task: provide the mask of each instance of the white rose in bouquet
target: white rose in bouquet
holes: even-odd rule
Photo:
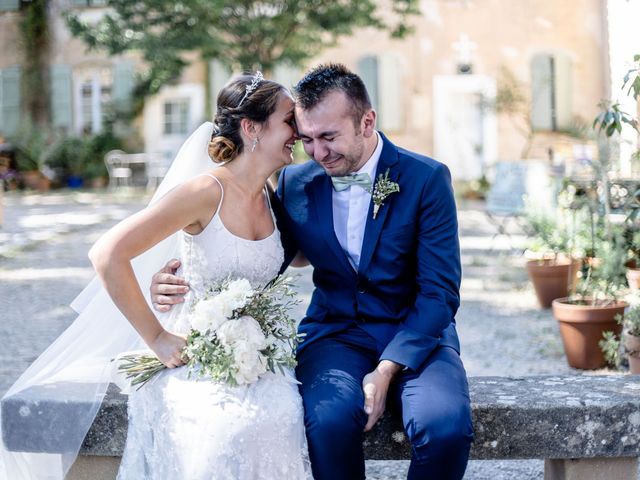
[[[231,318],[234,310],[238,309],[245,306],[249,297],[254,293],[248,280],[246,279],[238,279],[230,282],[225,290],[219,293],[215,298],[220,304],[224,317]]]
[[[217,330],[216,334],[220,342],[227,351],[232,352],[237,373],[233,376],[238,384],[252,383],[257,380],[259,376],[267,371],[266,361],[260,351],[267,346],[267,341],[259,323],[253,318],[249,316],[244,316],[235,320],[231,320],[225,323]]]
[[[224,309],[224,304],[216,299],[219,297],[214,297],[209,299],[199,301],[195,306],[194,310],[191,317],[191,327],[196,330],[203,332],[207,330],[215,331],[221,325],[229,319],[225,314]]]

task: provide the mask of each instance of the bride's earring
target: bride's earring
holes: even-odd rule
[[[258,137],[255,137],[253,140],[251,148],[251,152],[254,152],[256,148],[259,141]]]

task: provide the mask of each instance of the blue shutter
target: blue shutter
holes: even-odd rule
[[[133,61],[128,60],[124,60],[115,64],[113,68],[113,101],[117,111],[120,112],[130,112],[132,105],[132,96],[134,85],[135,66]]]
[[[0,70],[0,131],[4,134],[8,136],[14,135],[17,131],[20,123],[20,67],[15,66]]]
[[[19,0],[0,0],[0,11],[7,11],[18,10],[19,8]]]
[[[50,69],[51,79],[51,102],[52,122],[54,127],[62,128],[69,134],[72,130],[72,75],[71,68],[67,65],[51,65]]]
[[[373,108],[378,110],[379,104],[378,70],[378,59],[374,56],[366,56],[359,59],[357,70],[359,75],[362,79],[367,89]]]

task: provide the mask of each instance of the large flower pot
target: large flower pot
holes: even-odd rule
[[[626,275],[627,281],[631,291],[634,292],[640,290],[640,269],[636,268],[627,268]]]
[[[625,350],[629,353],[628,357],[630,372],[633,374],[640,374],[640,336],[631,335],[627,332],[624,336],[624,344]]]
[[[622,301],[613,301],[605,305],[590,305],[590,299],[584,299],[584,304],[576,304],[571,302],[569,298],[559,298],[552,302],[553,315],[559,323],[562,341],[569,365],[574,368],[588,370],[600,368],[605,365],[603,354],[598,344],[603,337],[603,331],[613,331],[616,335],[620,335],[622,326],[616,322],[615,316],[623,313],[628,304]]]
[[[565,297],[570,294],[573,290],[581,264],[581,260],[576,259],[561,258],[563,259],[549,259],[528,261],[526,267],[531,280],[539,303],[542,308],[550,308],[553,300],[557,298]]]

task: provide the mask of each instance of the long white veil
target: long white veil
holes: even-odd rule
[[[94,278],[71,305],[79,314],[75,320],[35,361],[10,388],[3,398],[2,402],[17,394],[33,387],[52,384],[72,386],[79,383],[96,385],[86,396],[92,407],[87,412],[83,411],[80,417],[69,418],[68,422],[73,424],[72,439],[78,445],[62,454],[19,452],[9,451],[4,442],[0,442],[0,479],[63,479],[76,458],[84,438],[92,424],[111,379],[111,360],[120,353],[145,347],[144,343],[111,300],[98,279]],[[203,124],[188,138],[179,151],[163,181],[159,186],[150,202],[152,204],[176,186],[197,175],[212,169],[215,165],[208,156],[207,147],[214,127],[211,121]],[[132,261],[137,279],[148,302],[151,278],[168,260],[177,256],[179,233],[175,233]],[[3,422],[2,407],[0,403],[0,430]],[[33,388],[34,392],[48,390]]]

